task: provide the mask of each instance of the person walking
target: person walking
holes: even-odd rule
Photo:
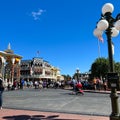
[[[1,73],[0,75],[0,109],[2,109],[2,94],[4,90],[3,82]]]
[[[97,80],[94,76],[93,82],[94,88],[94,90],[96,90]]]
[[[103,79],[103,85],[105,92],[107,89],[107,81],[104,77]]]

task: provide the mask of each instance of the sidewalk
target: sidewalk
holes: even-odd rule
[[[111,92],[111,90],[105,90],[107,91],[103,90],[91,90],[87,89],[89,90],[82,90],[85,92],[97,93],[104,94],[110,94]],[[65,87],[67,88],[63,88],[66,90],[72,90],[72,87]],[[117,94],[120,94],[120,91],[117,91]]]
[[[0,110],[0,120],[109,120],[109,117],[99,116],[92,116],[73,114],[56,113],[48,112],[32,111],[27,110],[23,110],[7,109],[4,109]]]

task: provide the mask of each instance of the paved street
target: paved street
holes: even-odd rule
[[[85,94],[84,96],[78,95],[72,95],[70,90],[52,89],[48,89],[40,90],[36,89],[36,90],[32,88],[32,89],[19,90],[13,91],[8,91],[4,92],[3,97],[4,102],[3,107],[8,108],[22,109],[44,111],[42,112],[47,111],[67,113],[85,114],[88,115],[96,115],[109,116],[111,112],[111,101],[109,95],[109,94],[90,93],[85,92]]]

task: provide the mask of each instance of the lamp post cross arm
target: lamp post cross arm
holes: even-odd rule
[[[120,12],[116,17],[116,21],[119,20],[120,20]]]

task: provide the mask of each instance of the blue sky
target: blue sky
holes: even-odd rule
[[[120,13],[120,0],[63,0],[0,0],[0,50],[6,50],[9,42],[11,44],[11,48],[14,52],[16,54],[23,56],[23,60],[28,59],[32,59],[33,57],[37,57],[37,51],[40,51],[39,57],[40,57],[47,61],[54,66],[61,68],[61,74],[66,74],[73,75],[76,69],[79,68],[81,72],[88,72],[91,66],[95,59],[99,57],[98,50],[98,41],[96,37],[94,37],[93,32],[96,26],[96,22],[99,20],[101,13],[102,6],[106,3],[113,3],[114,7],[113,17],[116,17],[117,14]],[[116,62],[120,62],[120,35],[112,39],[115,46],[115,50],[114,59]],[[100,48],[101,56],[107,58],[108,56],[108,52],[106,36],[103,34],[104,43],[100,43]]]

